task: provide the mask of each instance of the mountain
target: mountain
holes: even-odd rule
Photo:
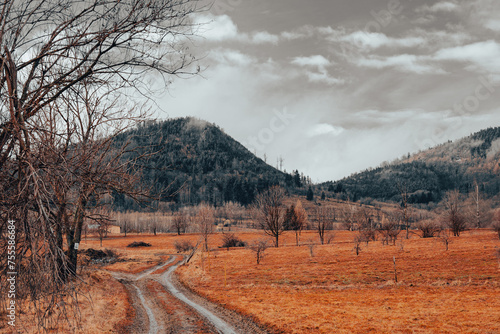
[[[338,181],[324,183],[318,186],[334,196],[358,200],[364,198],[371,198],[383,201],[400,201],[402,189],[409,193],[409,201],[413,203],[423,203],[438,202],[446,191],[456,189],[465,194],[475,189],[476,182],[483,194],[490,198],[498,196],[500,189],[500,127],[486,129],[454,142],[450,141],[433,148],[417,153],[406,158],[384,166],[364,171]]]
[[[133,153],[126,154],[124,158],[129,159],[142,155],[151,155],[142,161],[142,172],[141,179],[142,185],[153,189],[153,194],[160,197],[160,201],[182,204],[195,204],[203,202],[219,205],[230,200],[245,205],[250,204],[258,193],[269,186],[278,184],[289,187],[294,185],[294,177],[268,165],[238,142],[226,134],[218,126],[199,119],[188,117],[158,122],[151,121],[116,137],[117,146],[130,141],[129,147],[134,148]],[[135,204],[130,200],[118,194],[114,194],[114,202],[117,209],[133,209]]]

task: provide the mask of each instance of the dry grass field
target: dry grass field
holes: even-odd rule
[[[358,257],[353,250],[354,232],[337,231],[331,244],[311,247],[307,244],[318,241],[315,232],[302,232],[300,247],[295,246],[295,235],[290,233],[283,235],[281,248],[267,248],[262,264],[256,265],[254,253],[246,248],[221,249],[222,239],[220,233],[210,236],[210,253],[197,253],[189,264],[178,269],[181,281],[192,290],[223,306],[248,316],[276,333],[500,333],[500,261],[496,256],[496,247],[500,247],[498,237],[492,230],[467,231],[458,238],[452,238],[448,252],[438,239],[423,239],[413,234],[409,240],[398,240],[395,246],[383,246],[380,240],[363,245]],[[125,288],[102,269],[136,274],[166,260],[168,254],[176,253],[174,243],[180,240],[198,241],[199,235],[185,235],[132,235],[125,237],[114,237],[104,240],[102,248],[111,249],[120,254],[120,261],[105,267],[95,266],[84,272],[90,283],[86,294],[92,296],[92,301],[82,298],[82,326],[76,333],[121,333],[123,328],[133,320],[135,314]],[[264,238],[261,232],[237,233],[242,240],[249,242]],[[82,243],[82,248],[100,249],[98,240],[89,240]],[[149,242],[152,247],[126,248],[133,241]],[[61,333],[70,332],[70,327],[66,326],[51,331]],[[155,290],[160,287],[150,282],[149,289]],[[395,280],[394,258],[396,262],[397,283]]]
[[[221,250],[210,254],[210,258],[198,256],[189,266],[182,267],[179,271],[181,278],[191,289],[224,306],[250,316],[279,333],[500,333],[500,266],[494,250],[500,243],[497,236],[492,231],[474,231],[465,233],[459,238],[453,238],[448,250],[435,239],[422,239],[416,236],[392,246],[383,246],[379,241],[364,245],[358,257],[353,250],[353,232],[338,232],[333,244],[314,247],[312,256],[309,246],[269,248],[261,264],[257,265],[251,251],[246,249]],[[256,234],[241,234],[241,238],[246,241],[257,238]],[[302,241],[315,238],[314,234],[305,232],[302,237]],[[294,235],[285,236],[285,244],[293,245]],[[393,258],[396,258],[397,283],[395,283]]]
[[[90,270],[92,271],[86,271],[81,274],[83,281],[76,284],[79,291],[78,310],[76,316],[79,320],[78,324],[75,321],[75,314],[72,308],[74,302],[68,298],[66,308],[70,311],[67,315],[69,322],[65,320],[65,315],[61,313],[61,308],[56,308],[47,326],[47,333],[84,333],[89,334],[112,333],[123,333],[125,328],[132,322],[135,315],[135,311],[130,305],[130,300],[125,288],[116,280],[112,278],[110,274],[100,271]],[[22,308],[16,322],[15,331],[2,321],[1,325],[6,325],[0,328],[0,333],[39,333],[29,309]],[[1,314],[3,319],[6,314]]]

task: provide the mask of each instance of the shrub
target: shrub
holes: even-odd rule
[[[257,264],[260,264],[261,260],[264,258],[264,254],[267,248],[268,248],[268,244],[266,240],[260,239],[261,240],[254,241],[249,247],[254,253],[255,255]]]
[[[140,241],[140,242],[135,241],[133,242],[126,247],[128,247],[132,248],[139,247],[151,247],[151,244]]]
[[[177,253],[187,252],[192,250],[196,247],[191,243],[193,242],[186,240],[182,241],[176,241],[174,244],[175,250],[176,248]]]
[[[423,220],[417,224],[417,228],[421,231],[422,231],[422,238],[432,238],[442,230],[441,226],[432,220]]]
[[[233,234],[224,234],[222,237],[223,245],[220,247],[224,248],[239,247],[246,247],[246,243]]]

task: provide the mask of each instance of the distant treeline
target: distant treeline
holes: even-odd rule
[[[383,201],[401,201],[401,194],[403,190],[409,194],[408,202],[426,204],[432,202],[439,202],[447,191],[456,189],[465,194],[475,191],[475,185],[477,184],[481,193],[490,198],[497,196],[500,192],[499,153],[500,149],[500,128],[489,128],[454,143],[450,142],[440,145],[433,149],[419,153],[405,161],[383,167],[367,170],[335,182],[326,182],[317,187],[328,192],[333,196],[350,199],[356,201],[365,198],[371,198]]]

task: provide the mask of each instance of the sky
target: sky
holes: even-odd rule
[[[315,182],[338,180],[354,173],[445,142],[463,137],[490,126],[500,126],[500,4],[497,0],[453,0],[437,1],[415,0],[217,0],[211,8],[196,14],[197,36],[191,40],[193,51],[200,60],[202,75],[174,81],[157,102],[162,111],[160,118],[193,116],[216,124],[258,156],[275,166],[278,158],[283,158],[283,169],[303,172]]]

